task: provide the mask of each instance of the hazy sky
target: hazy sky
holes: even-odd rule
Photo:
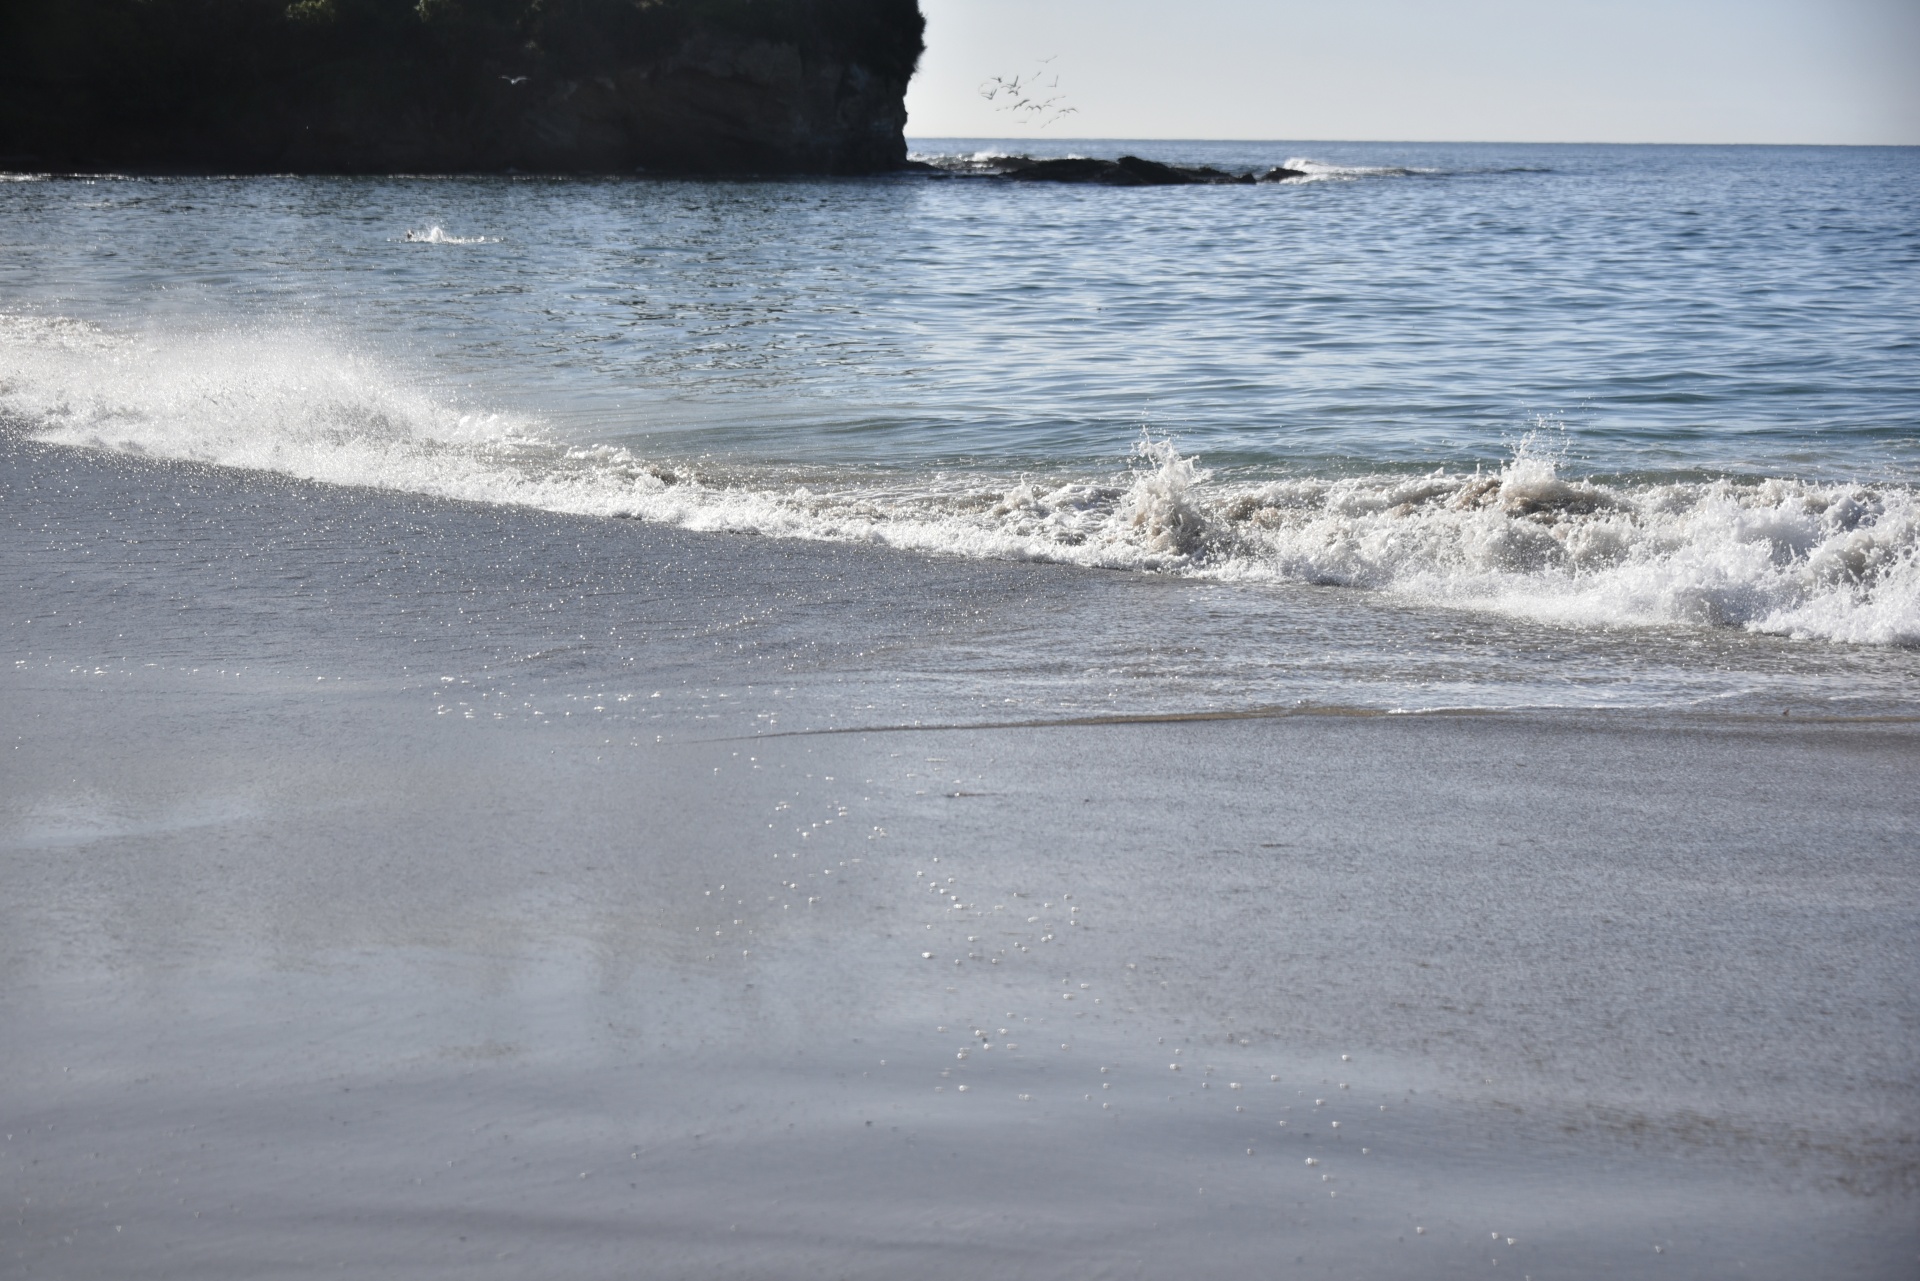
[[[1881,143],[1920,144],[1920,0],[924,0],[930,46],[909,95],[909,135],[1434,140]],[[988,77],[1029,75],[1044,58],[1047,93],[1076,110],[1045,125],[997,109],[979,94]]]

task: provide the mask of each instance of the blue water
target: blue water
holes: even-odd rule
[[[1571,627],[1728,626],[1806,640],[1909,646],[1920,639],[1920,150],[918,139],[913,150],[956,174],[856,180],[318,179],[52,179],[0,183],[0,411],[43,439],[469,498],[727,529],[1250,581],[1334,584]],[[1121,189],[1005,183],[978,173],[1005,152],[1151,156],[1251,171],[1292,163],[1309,179],[1252,186]]]

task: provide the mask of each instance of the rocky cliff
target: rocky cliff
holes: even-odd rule
[[[916,0],[246,0],[0,0],[0,168],[172,172],[500,172],[863,173],[904,165],[905,90],[924,45]]]

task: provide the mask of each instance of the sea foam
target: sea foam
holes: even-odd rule
[[[413,243],[463,246],[496,243],[496,239],[483,236],[463,237],[450,234],[436,223],[425,230],[409,230],[400,239],[406,243]]]
[[[1432,169],[1419,169],[1402,166],[1373,166],[1341,165],[1305,157],[1290,157],[1282,162],[1282,167],[1300,172],[1304,177],[1290,180],[1296,182],[1319,181],[1349,181],[1367,178],[1407,177],[1440,172]]]
[[[474,501],[782,537],[876,543],[923,552],[1196,576],[1239,582],[1293,581],[1374,590],[1413,601],[1582,627],[1729,626],[1799,638],[1872,645],[1920,645],[1920,504],[1911,485],[1818,483],[1790,478],[1603,483],[1568,476],[1558,457],[1525,441],[1497,467],[1224,480],[1164,440],[1143,440],[1133,457],[1097,474],[1038,477],[821,471],[806,474],[644,457],[618,445],[565,443],[539,418],[464,410],[383,364],[306,334],[219,333],[129,340],[71,320],[0,317],[0,420],[42,442]]]

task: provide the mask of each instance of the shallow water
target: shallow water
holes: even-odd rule
[[[1632,711],[1391,716],[1349,707],[1223,720],[1088,716],[1221,698],[1241,646],[1216,620],[1233,585],[637,525],[0,439],[0,595],[19,603],[0,624],[0,979],[0,1274],[150,1277],[737,1276],[1461,1276],[1906,1277],[1916,1256],[1916,726],[1901,722]],[[1426,634],[1360,592],[1267,591],[1257,626],[1302,646],[1342,618],[1393,680],[1391,651]],[[1550,630],[1516,626],[1454,635],[1459,669],[1551,661]]]
[[[1500,696],[1443,682],[1346,683],[1349,700],[1391,706],[1562,704],[1566,679],[1604,690],[1589,702],[1674,706],[1738,697],[1910,706],[1913,663],[1857,655],[1920,641],[1920,236],[1910,218],[1920,174],[1914,150],[1117,143],[1054,145],[1253,170],[1295,161],[1310,178],[1250,187],[1120,190],[1012,185],[977,176],[813,182],[500,179],[46,180],[0,186],[0,413],[33,438],[487,502],[976,557],[1051,561],[1232,584],[1211,600],[1233,630],[1229,685],[1283,662],[1261,632],[1267,590],[1306,583],[1384,597],[1445,629],[1541,625],[1555,662],[1502,667]],[[1795,650],[1676,667],[1634,689],[1612,676],[1678,635],[1723,653],[1735,632],[1785,638]],[[919,141],[918,153],[960,169],[1007,148],[990,140]],[[1365,667],[1379,640],[1363,625],[1339,641]]]

